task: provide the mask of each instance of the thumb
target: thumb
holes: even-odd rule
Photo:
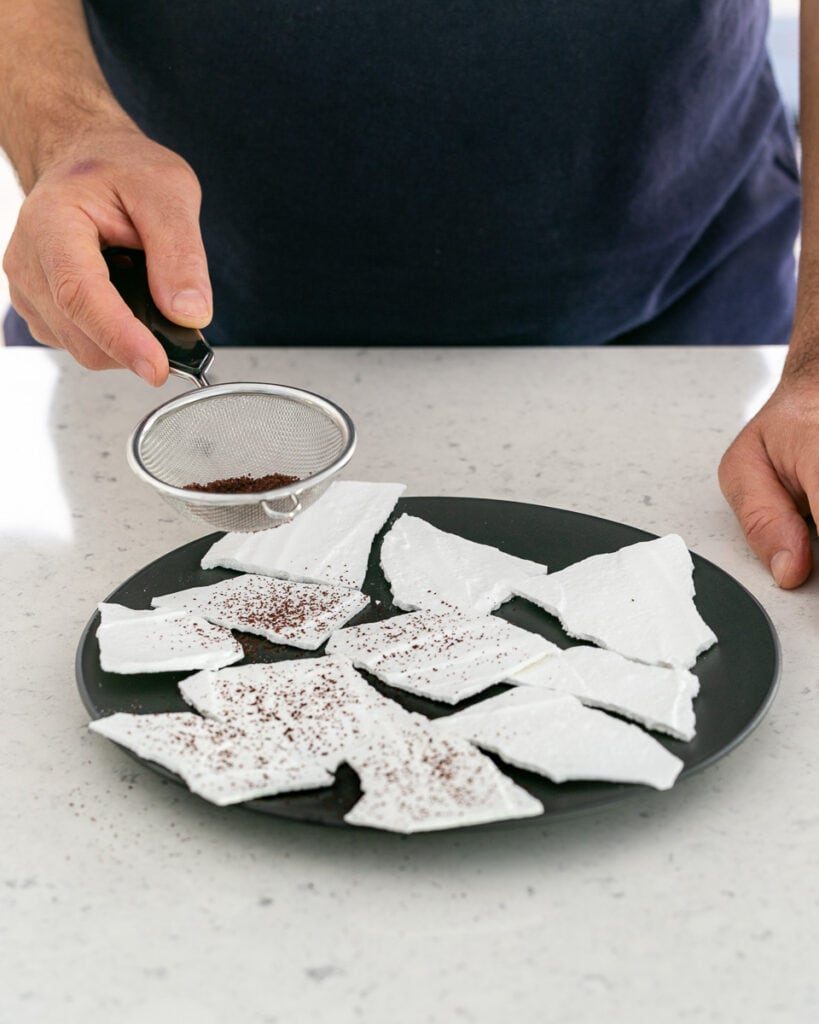
[[[782,483],[761,442],[746,438],[743,433],[725,454],[719,468],[720,487],[736,516],[754,553],[768,566],[778,586],[788,590],[798,586],[807,578],[811,568],[811,553],[808,527],[792,496]]]
[[[187,170],[161,192],[155,194],[147,201],[142,196],[129,212],[145,250],[149,284],[153,299],[162,313],[174,322],[187,327],[202,328],[212,319],[212,294],[203,242],[199,225],[200,192],[195,176]]]

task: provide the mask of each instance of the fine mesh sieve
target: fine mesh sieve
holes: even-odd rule
[[[177,509],[216,528],[231,531],[255,531],[288,522],[320,495],[332,478],[351,457],[355,441],[353,425],[344,412],[324,398],[296,388],[264,383],[235,383],[207,387],[175,398],[150,414],[133,433],[128,452],[131,468]],[[258,478],[273,471],[299,478],[295,483],[266,492],[247,494],[220,494],[185,490],[185,484],[202,483],[245,475]]]
[[[193,382],[200,388],[171,400],[149,414],[133,432],[128,448],[128,461],[134,472],[178,511],[223,531],[256,531],[289,522],[320,495],[337,472],[351,459],[356,443],[355,427],[347,414],[331,401],[303,389],[268,383],[234,383],[209,386],[205,374],[213,359],[213,351],[199,332],[172,324],[159,314],[150,297],[143,253],[130,250],[105,250],[111,280],[137,317],[150,328],[168,354],[172,372]],[[185,486],[244,476],[258,478],[273,473],[296,477],[297,481],[262,493],[218,493],[188,490]]]

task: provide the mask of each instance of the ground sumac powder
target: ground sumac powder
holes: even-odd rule
[[[184,485],[184,489],[192,491],[215,493],[258,493],[263,492],[298,482],[299,478],[295,476],[277,473],[273,473],[258,478],[245,475],[211,481],[203,484],[197,483],[191,483]]]

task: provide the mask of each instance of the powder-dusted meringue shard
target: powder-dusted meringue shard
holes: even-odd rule
[[[358,772],[365,793],[345,819],[348,823],[405,832],[423,831],[542,813],[542,805],[505,777],[495,766],[468,743],[432,732],[427,720],[377,693],[344,659],[324,657],[245,666],[223,672],[201,672],[180,682],[180,690],[185,699],[203,713],[226,724],[264,735],[267,741],[290,752],[292,756],[333,772],[344,761]]]
[[[683,762],[637,726],[585,706],[573,695],[531,687],[518,687],[494,698],[478,703],[458,713],[435,721],[431,727],[469,740],[485,750],[495,753],[509,764],[541,774],[557,783],[572,780],[596,780],[645,784],[661,790],[672,788]]]
[[[260,731],[211,721],[189,713],[175,713],[140,715],[118,713],[89,724],[91,730],[131,750],[139,756],[154,761],[181,776],[192,791],[213,803],[222,806],[281,793],[332,785],[333,777],[318,762],[301,758],[291,750],[270,739]]]
[[[693,563],[683,540],[676,534],[628,546],[613,553],[593,556],[552,574],[516,585],[515,593],[557,616],[569,636],[589,641],[641,662],[691,668],[700,654],[714,644],[717,638],[700,616],[694,603]]]
[[[494,616],[465,617],[459,614],[438,615],[428,612],[416,612],[365,625],[340,630],[331,637],[326,653],[349,658],[356,667],[368,671],[389,685],[442,702],[454,704],[483,690],[535,662],[557,648],[541,637],[512,625]]]
[[[390,719],[368,735],[345,759],[359,776],[363,795],[344,819],[348,824],[377,828],[402,833],[422,832],[538,815],[543,812],[542,804],[507,777],[486,757],[461,739],[435,730],[424,720],[409,725]]]
[[[655,731],[661,731],[681,740],[690,741],[695,734],[695,717],[693,701],[699,691],[699,679],[689,671],[681,668],[647,665],[630,660],[614,652],[586,646],[577,646],[545,658],[533,665],[510,676],[507,681],[515,684],[540,687],[572,694],[580,699],[585,705],[619,713]]]
[[[360,589],[364,581],[373,539],[389,517],[398,499],[406,489],[404,484],[339,481],[332,484],[322,496],[291,523],[258,533],[228,533],[211,547],[201,561],[203,570],[219,566],[235,570],[304,582],[333,584]]]
[[[303,584],[257,575],[243,575],[212,585],[189,589],[153,598],[154,607],[181,609],[197,614],[218,625],[263,636],[272,642],[314,651],[334,632],[367,606],[369,599],[362,592],[327,584]]]
[[[380,731],[388,720],[411,722],[417,717],[381,695],[360,676],[348,661],[331,656],[243,666],[234,670],[198,673],[183,680],[178,686],[185,700],[206,716],[222,721],[262,729],[264,734],[304,758],[334,771],[344,759],[346,753],[370,733]]]
[[[441,530],[414,516],[401,515],[384,539],[381,551],[382,569],[391,586],[394,604],[404,610],[427,610],[442,613],[454,611],[475,615],[488,614],[510,599],[517,585],[523,585],[529,577],[547,573],[547,566],[507,554],[491,546],[480,544]]]
[[[126,674],[217,669],[240,661],[244,656],[242,647],[229,630],[212,624],[201,617],[179,610],[137,610],[110,603],[100,603],[101,621],[97,631],[101,667],[107,672]]]

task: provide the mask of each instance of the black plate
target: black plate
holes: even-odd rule
[[[702,768],[729,752],[758,724],[772,702],[778,679],[779,653],[777,637],[765,611],[738,582],[710,562],[694,554],[697,606],[720,642],[699,658],[695,670],[702,684],[696,703],[697,735],[690,744],[657,735],[657,740],[684,760],[683,777]],[[373,601],[351,624],[377,620],[397,613],[379,564],[381,538],[397,516],[406,513],[417,515],[438,527],[524,558],[545,562],[553,572],[590,555],[607,552],[654,536],[629,526],[570,511],[505,501],[439,497],[401,499],[387,525],[374,543],[364,589]],[[77,651],[76,674],[82,700],[94,719],[117,712],[149,713],[189,710],[175,686],[187,673],[117,675],[101,670],[96,632],[100,617],[97,611],[86,626]],[[238,574],[227,570],[201,570],[201,556],[220,535],[212,534],[172,551],[135,574],[105,599],[135,608],[149,608],[152,596],[219,581]],[[250,801],[242,806],[275,816],[338,826],[360,794],[357,777],[347,766],[341,766],[334,787]],[[511,768],[497,761],[505,772],[542,802],[549,818],[594,808],[645,790],[641,786],[591,782],[552,783],[532,773]],[[513,599],[496,614],[565,648],[573,644],[553,617],[521,599]],[[317,656],[320,652],[304,652],[241,634],[249,661],[268,661]],[[451,713],[454,708],[395,690],[367,677],[376,688],[409,709],[434,717]],[[498,685],[459,705],[458,709],[506,689]],[[178,777],[149,761],[143,764],[177,782]],[[539,816],[503,824],[523,824],[542,821]]]

